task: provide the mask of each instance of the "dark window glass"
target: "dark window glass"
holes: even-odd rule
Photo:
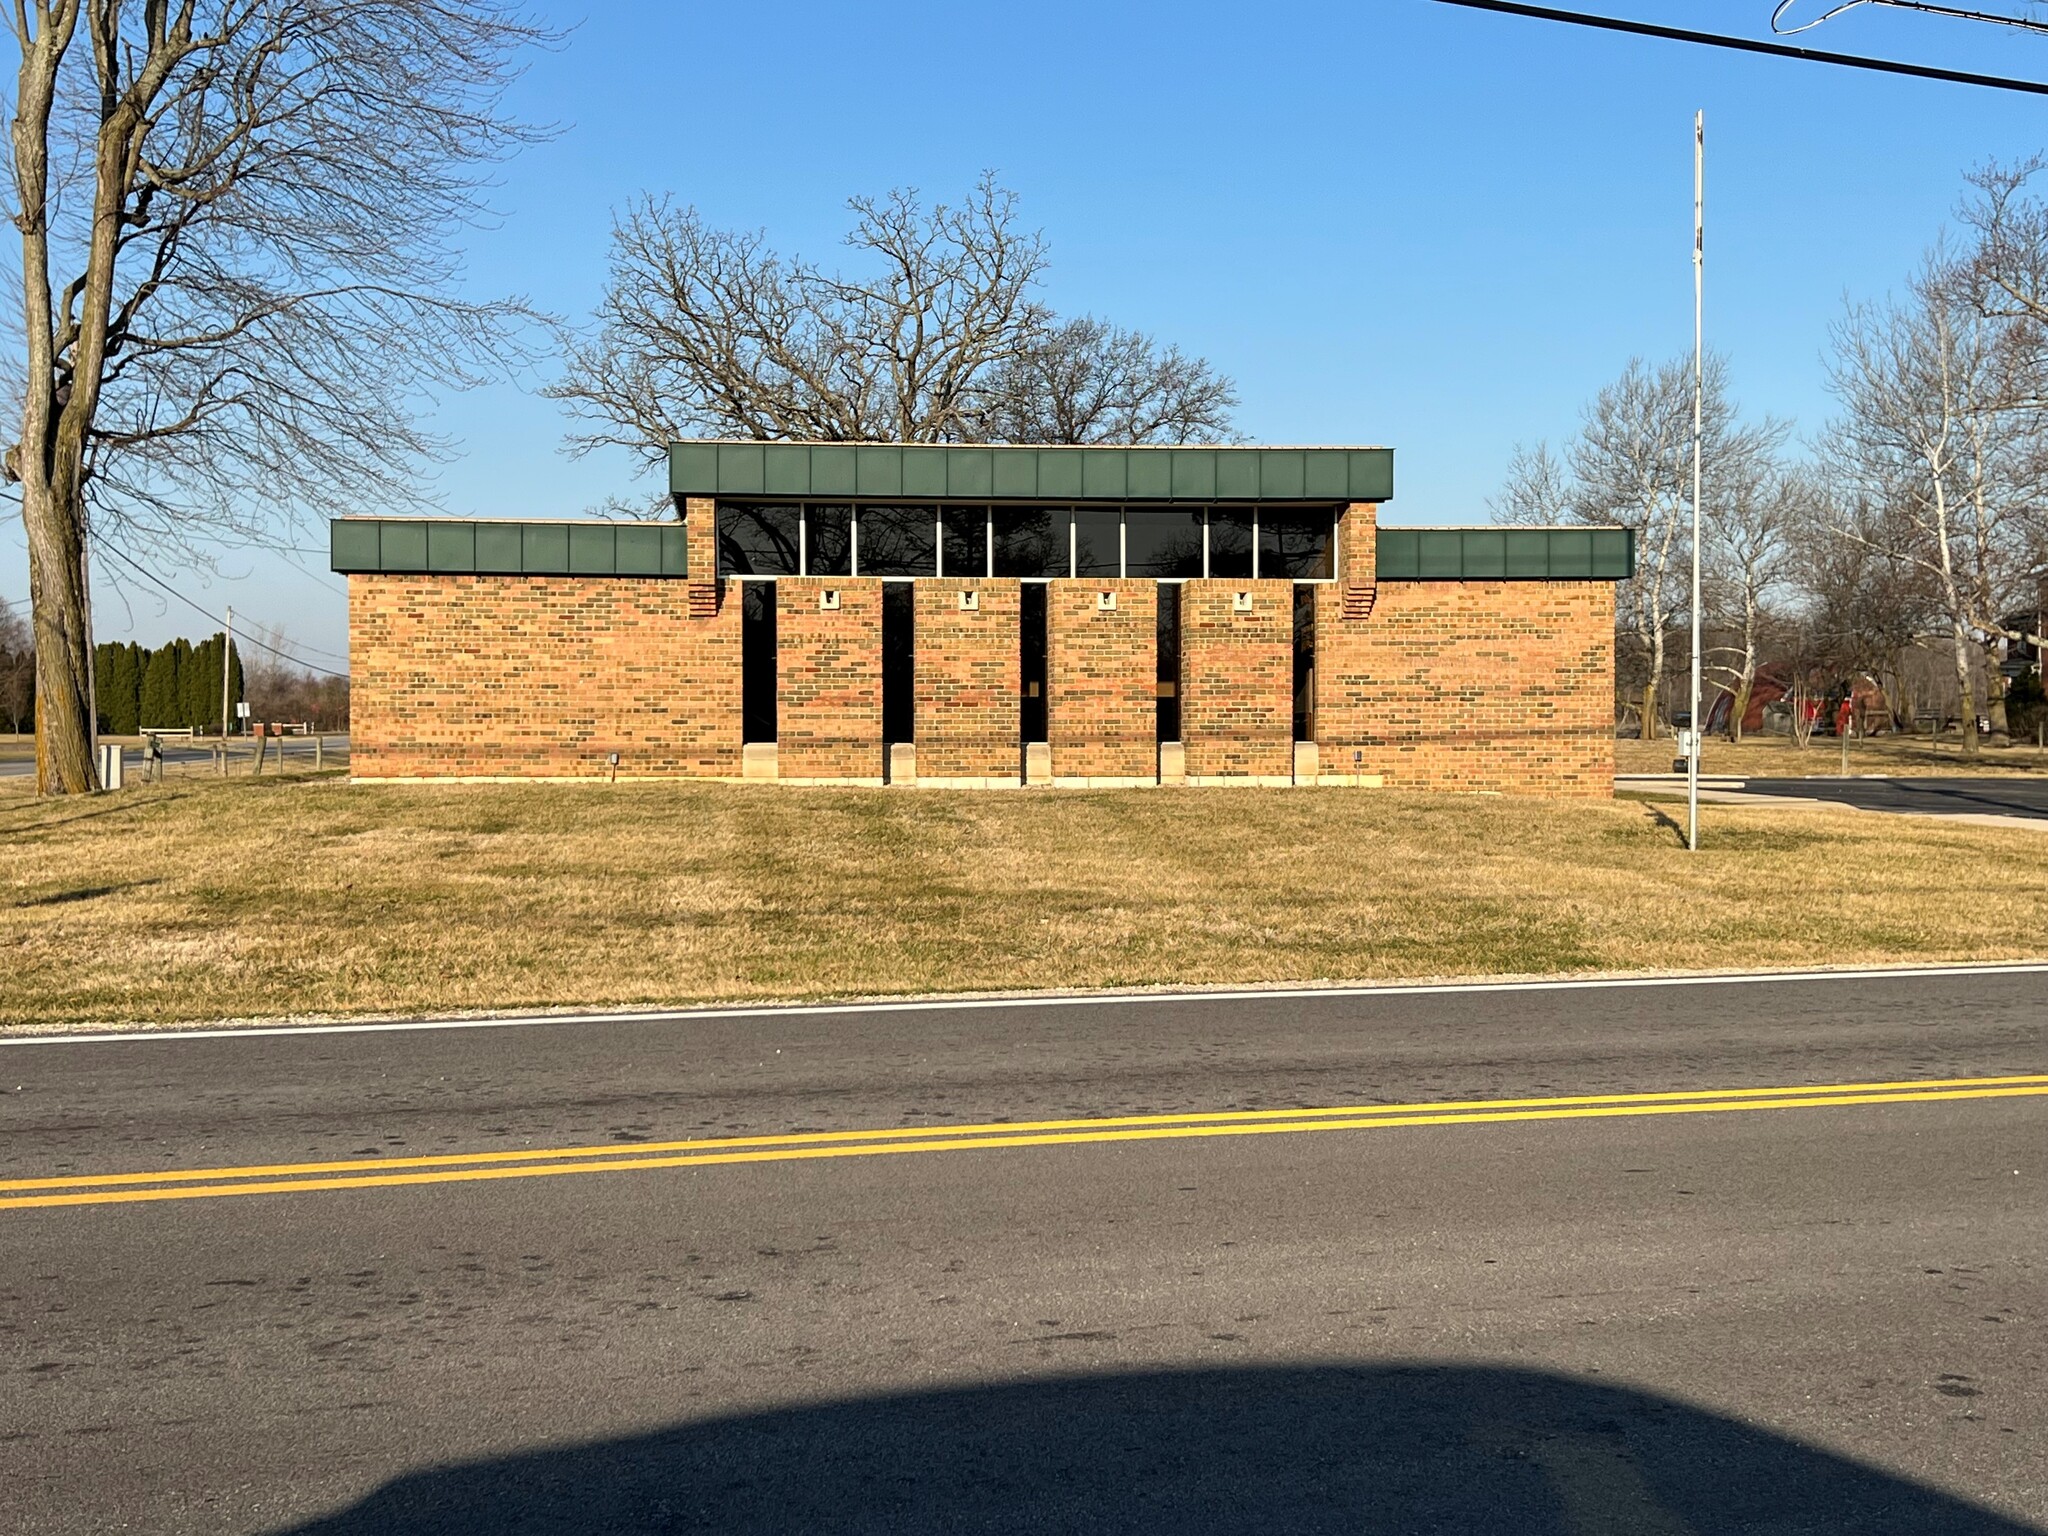
[[[850,576],[852,572],[852,507],[843,505],[813,505],[806,508],[806,564],[808,575]]]
[[[1334,575],[1332,534],[1334,514],[1327,510],[1285,512],[1263,509],[1259,516],[1259,577],[1308,580],[1328,579]]]
[[[1181,740],[1181,713],[1178,686],[1180,666],[1181,608],[1182,590],[1178,585],[1164,584],[1157,591],[1156,733],[1160,743]]]
[[[993,514],[994,538],[994,575],[1002,577],[1065,577],[1070,574],[1067,513],[1043,508],[996,508]]]
[[[915,593],[911,586],[899,583],[883,588],[881,638],[882,660],[882,725],[885,744],[914,742],[915,712]]]
[[[1126,573],[1129,577],[1172,578],[1201,577],[1203,520],[1202,512],[1132,510],[1126,512],[1124,526]]]
[[[987,515],[985,507],[947,508],[941,515],[943,538],[943,575],[980,577],[987,575]]]
[[[1210,577],[1231,579],[1250,578],[1253,573],[1253,518],[1250,512],[1217,510],[1210,513],[1208,527],[1208,573]]]
[[[1024,743],[1048,740],[1048,588],[1035,582],[1023,587],[1021,595],[1020,638],[1021,735]]]
[[[1074,573],[1077,578],[1116,577],[1121,575],[1120,514],[1115,511],[1077,509],[1073,514],[1074,536]]]
[[[859,508],[858,574],[865,576],[927,577],[936,575],[935,546],[936,509],[929,506],[910,507],[869,505]]]
[[[744,743],[768,743],[777,741],[777,664],[776,585],[765,582],[745,583],[741,595],[743,730]]]
[[[1294,627],[1293,672],[1294,689],[1293,734],[1297,742],[1315,740],[1314,690],[1315,686],[1315,587],[1306,584],[1294,587]]]
[[[799,573],[799,509],[794,506],[759,506],[751,507],[721,505],[716,509],[720,575],[785,576]]]

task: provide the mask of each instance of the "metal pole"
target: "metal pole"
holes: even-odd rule
[[[1704,249],[1704,111],[1695,114],[1695,375],[1693,435],[1690,746],[1688,757],[1688,848],[1696,853],[1699,843],[1699,771],[1703,734],[1701,722],[1702,653],[1701,510],[1702,487],[1704,353],[1703,332]]]
[[[223,640],[223,670],[221,728],[221,736],[224,749],[229,734],[232,631],[232,605],[226,607]]]

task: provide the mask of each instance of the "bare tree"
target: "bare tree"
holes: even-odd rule
[[[1501,492],[1487,503],[1496,522],[1533,527],[1557,526],[1574,520],[1572,484],[1569,471],[1547,442],[1539,442],[1532,448],[1517,442],[1512,452]]]
[[[2028,389],[2026,358],[2012,343],[2013,333],[1975,304],[1956,267],[1937,253],[1917,274],[1904,301],[1852,307],[1835,329],[1831,381],[1846,410],[1828,432],[1827,457],[1844,484],[1866,499],[1888,504],[1911,528],[1910,556],[1929,576],[1952,658],[1960,700],[1965,754],[1978,751],[1978,703],[1973,656],[2007,634],[2002,621],[2022,592],[2029,546],[2024,527],[2043,485],[2042,412],[2021,407]],[[2002,689],[1994,664],[1987,710],[2002,733]],[[1854,526],[1842,526],[1843,537],[1863,537]]]
[[[1789,584],[1788,541],[1800,504],[1813,495],[1810,477],[1784,468],[1762,453],[1734,466],[1722,483],[1722,498],[1713,505],[1711,521],[1704,521],[1706,548],[1703,552],[1703,600],[1709,620],[1733,642],[1709,647],[1707,664],[1730,694],[1729,740],[1740,742],[1768,632],[1775,620],[1775,599]]]
[[[0,600],[0,712],[8,717],[11,732],[19,734],[30,709],[34,690],[34,649],[30,626],[12,606]]]
[[[502,0],[26,0],[8,10],[20,57],[13,126],[13,218],[21,237],[21,434],[3,458],[27,527],[38,663],[39,785],[72,793],[91,788],[88,538],[159,547],[213,531],[268,538],[318,510],[418,500],[420,460],[441,448],[418,424],[423,390],[471,381],[508,356],[508,324],[534,318],[519,305],[464,297],[453,233],[478,216],[482,167],[531,135],[499,110],[523,49],[548,37]]]
[[[1652,366],[1633,358],[1620,378],[1603,388],[1585,410],[1581,430],[1561,463],[1546,445],[1516,451],[1503,492],[1492,504],[1496,519],[1508,522],[1566,522],[1629,527],[1636,532],[1637,572],[1616,593],[1619,636],[1643,661],[1639,708],[1645,739],[1658,735],[1670,635],[1689,615],[1690,518],[1692,487],[1693,371],[1689,358]],[[1784,440],[1787,427],[1771,419],[1745,424],[1729,395],[1725,359],[1710,355],[1705,369],[1703,429],[1706,509],[1725,506],[1734,488],[1757,480]]]
[[[1234,386],[1203,359],[1186,356],[1178,347],[1159,348],[1149,336],[1087,316],[1041,327],[1018,355],[996,369],[981,393],[974,434],[988,441],[1072,444],[1111,443],[1138,444],[1227,440],[1231,434],[1231,413],[1238,401]]]
[[[572,453],[623,446],[650,472],[664,465],[669,442],[694,435],[823,441],[1209,441],[1227,436],[1235,390],[1205,362],[1089,317],[1061,324],[1033,294],[1048,262],[1043,236],[1019,227],[1015,197],[986,174],[962,203],[926,206],[912,190],[851,199],[853,274],[772,251],[762,233],[713,229],[694,209],[644,197],[615,221],[610,274],[593,338],[570,342],[564,376],[547,390],[587,426],[569,439]]]
[[[1826,658],[1835,674],[1869,673],[1884,689],[1894,729],[1911,725],[1915,700],[1906,655],[1936,622],[1939,610],[1930,576],[1914,554],[1920,538],[1912,520],[1896,510],[1896,502],[1859,497],[1844,504],[1835,494],[1832,482],[1816,470],[1805,477],[1805,492],[1794,504],[1787,529],[1788,563],[1799,596],[1807,655]]]
[[[237,650],[243,659],[243,688],[253,719],[260,721],[307,722],[320,729],[346,729],[348,718],[349,680],[344,676],[316,670],[292,661],[291,639],[282,627],[270,626],[257,629],[250,637],[251,644]]]

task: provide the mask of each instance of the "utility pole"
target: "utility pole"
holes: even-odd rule
[[[223,638],[223,671],[221,725],[222,749],[225,753],[228,738],[231,703],[232,612],[231,605],[226,608]]]
[[[1699,773],[1703,733],[1701,720],[1702,662],[1701,498],[1702,489],[1704,347],[1703,342],[1704,246],[1704,112],[1696,113],[1695,128],[1695,376],[1693,423],[1693,457],[1690,704],[1688,770],[1688,849],[1697,853],[1699,842]]]

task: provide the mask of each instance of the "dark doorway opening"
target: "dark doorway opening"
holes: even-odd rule
[[[1293,739],[1298,742],[1315,740],[1314,695],[1315,691],[1315,586],[1308,584],[1299,584],[1294,587],[1293,666]]]
[[[749,581],[741,584],[742,626],[743,742],[748,743],[772,743],[777,741],[777,665],[776,584],[771,581]]]
[[[1021,589],[1020,644],[1021,738],[1025,744],[1049,740],[1048,687],[1048,587],[1043,583],[1025,583]]]
[[[1161,582],[1157,590],[1156,740],[1163,743],[1181,741],[1181,704],[1178,687],[1181,656],[1181,585]]]
[[[885,744],[912,743],[915,738],[915,594],[911,582],[884,582],[882,600],[882,725]]]

